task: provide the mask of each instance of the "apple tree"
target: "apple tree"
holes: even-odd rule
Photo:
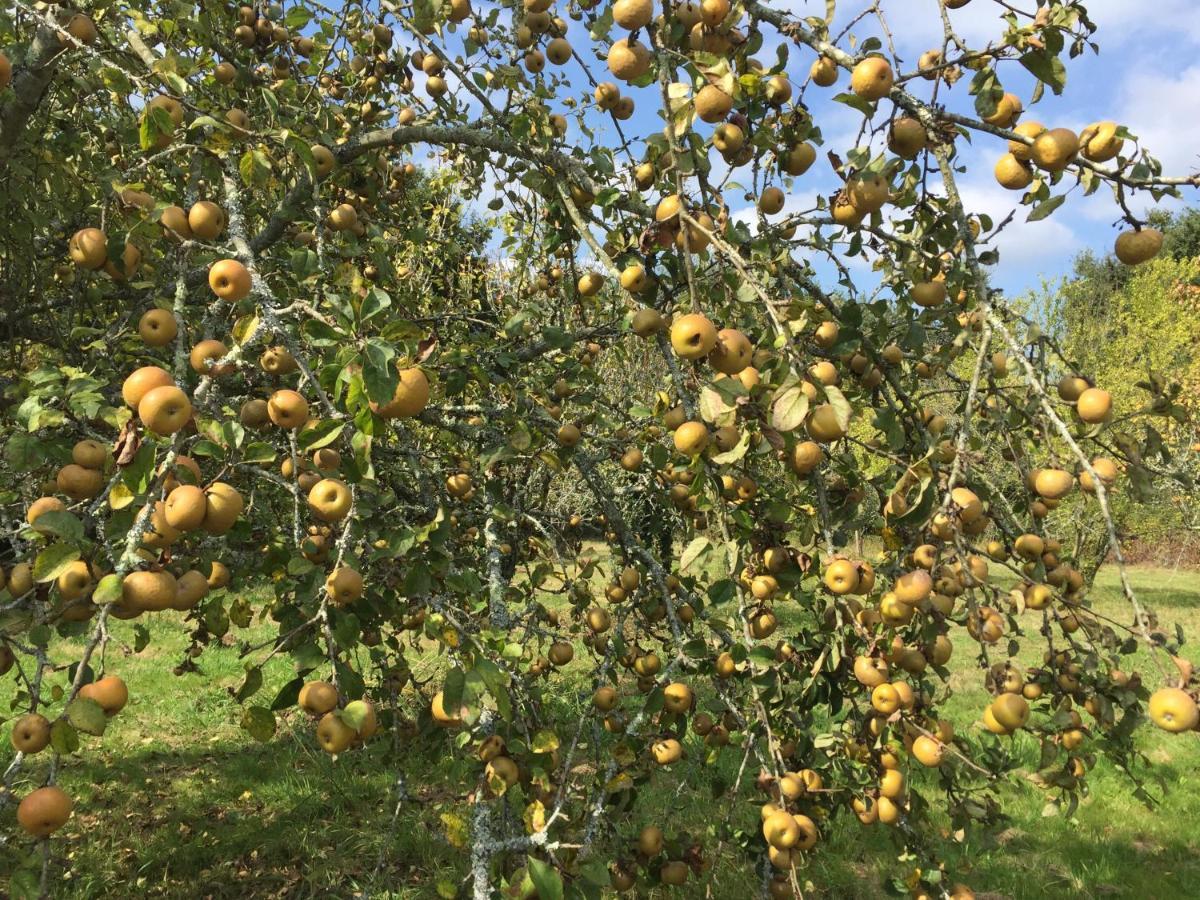
[[[960,183],[971,147],[985,147],[1024,219],[1050,217],[1073,194],[1111,194],[1123,265],[1150,261],[1163,240],[1135,211],[1198,186],[1197,175],[1171,176],[1121,123],[1099,121],[1081,131],[1032,121],[1023,106],[1066,91],[1068,66],[1096,37],[1084,1],[995,2],[996,35],[973,48],[954,29],[965,0],[862,4],[847,23],[833,0],[812,16],[757,0],[582,0],[232,3],[100,0],[82,9],[16,0],[0,14],[0,176],[6,546],[0,609],[0,674],[17,682],[12,758],[3,775],[4,825],[31,857],[11,883],[14,895],[53,891],[53,834],[73,812],[59,776],[130,699],[119,660],[105,656],[117,620],[129,620],[141,650],[148,616],[174,622],[191,640],[182,680],[220,637],[269,625],[269,641],[243,640],[242,726],[257,740],[273,741],[283,718],[333,755],[358,753],[384,730],[471,760],[476,780],[460,793],[464,891],[548,898],[702,883],[713,852],[735,846],[771,897],[799,896],[802,873],[835,817],[889,831],[912,872],[890,887],[916,897],[973,896],[944,864],[933,809],[964,831],[998,823],[1003,783],[1023,769],[1014,734],[1040,747],[1037,778],[1052,805],[1074,808],[1101,753],[1137,774],[1136,730],[1148,720],[1171,733],[1197,729],[1200,683],[1128,580],[1110,504],[1129,482],[1193,490],[1185,465],[1161,439],[1161,421],[1188,419],[1179,384],[1156,372],[1127,406],[991,285],[999,223],[964,206]],[[1119,621],[1095,612],[1078,559],[1085,539],[1101,541],[1120,572],[1129,614]],[[700,827],[673,821],[645,798],[664,779],[714,792],[716,813]],[[992,697],[971,722],[945,717],[950,657],[967,658]],[[940,37],[914,64],[895,54],[888,16],[927,16]],[[273,698],[263,687],[262,665],[285,653],[296,674]],[[858,124],[837,142],[821,131],[834,109]],[[270,584],[270,603],[249,603],[249,584]],[[436,678],[418,681],[412,665],[434,658]]]

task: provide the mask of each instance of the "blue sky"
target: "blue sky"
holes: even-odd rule
[[[1030,105],[1033,80],[1016,62],[1004,63],[999,71],[1007,89],[1019,94],[1026,106],[1025,118],[1078,130],[1096,120],[1110,119],[1127,126],[1164,165],[1167,174],[1183,175],[1200,170],[1200,7],[1194,0],[1088,0],[1085,5],[1098,28],[1093,40],[1101,46],[1099,55],[1089,51],[1067,63],[1068,78],[1064,94],[1055,97],[1049,90],[1035,107]],[[1121,214],[1107,187],[1086,198],[1078,191],[1050,219],[1026,224],[1024,210],[1000,238],[1001,263],[993,270],[993,282],[1013,294],[1069,271],[1071,258],[1082,249],[1109,250],[1117,233],[1112,224]],[[991,170],[1002,149],[1000,140],[978,134],[971,149],[960,150],[970,171],[963,179],[964,198],[971,211],[988,213],[997,221],[1017,204],[1021,193],[1003,190],[995,182]],[[940,45],[941,29],[936,14],[936,0],[894,0],[884,3],[900,56],[911,62],[925,49]],[[958,33],[974,47],[1001,33],[999,6],[988,0],[974,0],[965,8],[949,12]],[[970,109],[966,77],[952,91],[951,109]],[[862,6],[842,1],[836,23],[849,20]],[[793,12],[812,15],[824,2],[792,3]],[[1191,189],[1184,194],[1192,204],[1200,200],[1200,192]],[[1153,205],[1148,196],[1133,206],[1141,210]],[[1018,8],[1033,8],[1030,0],[1015,0]]]
[[[998,71],[1006,89],[1020,96],[1027,110],[1023,118],[1078,131],[1092,121],[1111,119],[1128,127],[1163,164],[1167,174],[1180,175],[1200,170],[1200,7],[1195,0],[1086,0],[1100,49],[1067,61],[1068,81],[1062,97],[1047,91],[1037,105],[1030,104],[1034,81],[1016,61],[1004,62]],[[1106,253],[1115,238],[1120,212],[1107,186],[1087,198],[1079,191],[1049,219],[1026,224],[1024,209],[999,238],[1000,263],[992,270],[993,284],[1015,295],[1068,272],[1074,255],[1087,247]],[[826,139],[815,166],[791,185],[785,212],[810,209],[817,194],[828,196],[839,183],[823,156],[826,149],[844,154],[854,147],[861,122],[860,113],[829,100],[849,83],[844,72],[837,85],[826,90],[810,84],[804,98]],[[960,159],[970,169],[959,181],[969,212],[989,214],[997,223],[1018,205],[1022,193],[1002,190],[991,175],[996,160],[1004,151],[1004,141],[978,133],[971,144],[960,144]],[[937,0],[882,0],[899,56],[910,71],[922,51],[942,45]],[[950,14],[959,35],[975,48],[1002,34],[1002,7],[994,0],[976,0]],[[620,87],[637,102],[637,113],[624,126],[626,135],[645,136],[661,130],[658,85],[642,88]],[[590,85],[575,61],[560,69],[549,65],[543,77],[563,77],[555,97],[590,97]],[[590,70],[598,81],[611,79],[602,59],[607,47],[590,43],[584,23],[571,21],[568,37],[579,52],[591,45],[599,52]],[[938,99],[956,111],[974,113],[966,75],[948,95],[943,87]],[[799,86],[815,55],[806,48],[792,47],[786,73]],[[825,16],[826,0],[788,0],[771,4],[799,16]],[[867,6],[867,0],[839,0],[833,29],[835,34]],[[617,136],[610,120],[593,112],[586,117],[601,141],[613,145]],[[740,218],[753,219],[753,211],[740,191],[728,191],[726,201]],[[880,34],[874,17],[868,17],[851,31],[859,41]],[[859,286],[869,292],[876,281],[867,264],[851,267]],[[755,55],[768,66],[776,60],[771,40]],[[908,87],[927,97],[933,83],[920,81]],[[567,143],[586,140],[573,122]],[[1132,204],[1136,211],[1152,206],[1149,196]],[[739,171],[733,180],[750,183],[748,167]],[[1200,191],[1188,190],[1184,198],[1193,204],[1200,200]],[[1033,0],[1013,0],[1013,5],[1033,10]],[[697,122],[695,128],[707,137],[713,126]],[[614,25],[609,39],[625,35]],[[888,116],[887,104],[881,104],[877,116]],[[1055,190],[1058,194],[1071,185],[1066,181]],[[568,106],[553,110],[571,114]]]
[[[1101,49],[1067,61],[1067,86],[1061,97],[1047,90],[1037,105],[1030,105],[1035,80],[1015,61],[1003,63],[998,71],[1006,88],[1020,96],[1027,110],[1022,118],[1079,130],[1091,122],[1108,118],[1127,126],[1163,164],[1170,175],[1200,171],[1200,6],[1193,0],[1091,0],[1085,4],[1098,29],[1093,39]],[[1052,216],[1040,222],[1025,223],[1026,211],[1018,210],[1015,221],[999,237],[1000,262],[992,271],[993,283],[1013,295],[1069,272],[1073,255],[1086,248],[1107,252],[1118,231],[1111,224],[1121,215],[1109,190],[1104,186],[1089,198],[1078,191]],[[995,161],[1004,150],[1002,141],[979,133],[970,145],[960,144],[960,154],[968,169],[960,184],[969,211],[989,214],[997,222],[1018,204],[1021,194],[1000,188],[991,174]],[[900,57],[912,67],[922,51],[941,45],[941,27],[936,0],[885,0],[883,5]],[[956,30],[972,47],[984,45],[1004,31],[999,16],[1005,10],[990,0],[975,0],[967,6],[949,13]],[[839,149],[852,145],[858,126],[858,114],[837,104],[812,101],[811,106],[829,145]],[[951,109],[971,113],[972,99],[967,94],[969,77],[962,78],[949,95],[939,94]],[[840,0],[834,24],[835,33],[863,9],[865,3]],[[792,1],[788,7],[797,15],[824,15],[824,0]],[[880,34],[872,16],[853,30],[860,39]],[[822,90],[810,86],[805,100],[817,101]],[[911,90],[929,92],[929,82],[910,86]],[[1032,9],[1034,3],[1017,1],[1012,5]],[[1134,208],[1153,205],[1148,196]],[[837,92],[836,86],[823,92],[827,98]],[[1192,190],[1192,203],[1200,199],[1200,192]]]

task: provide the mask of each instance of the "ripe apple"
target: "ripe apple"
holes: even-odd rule
[[[144,313],[138,323],[138,334],[147,346],[156,348],[168,345],[175,339],[178,333],[178,326],[172,311],[159,308],[153,308]]]
[[[106,675],[95,681],[84,685],[80,688],[79,696],[95,701],[104,711],[106,715],[111,716],[122,710],[127,704],[129,697],[128,689],[124,681],[116,675]]]
[[[186,394],[173,383],[153,388],[142,397],[137,406],[138,416],[144,427],[149,431],[161,436],[168,436],[174,434],[184,427],[192,418],[192,405]]]
[[[71,814],[73,806],[71,799],[57,786],[50,785],[35,790],[23,798],[17,809],[17,817],[19,825],[29,834],[38,838],[47,837],[65,824]]]
[[[25,754],[36,754],[49,745],[51,734],[51,724],[46,717],[38,713],[29,713],[20,717],[12,724],[11,741],[15,750]]]

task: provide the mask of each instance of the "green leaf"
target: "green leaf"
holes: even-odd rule
[[[210,440],[202,439],[195,442],[192,446],[190,451],[193,456],[198,456],[214,458],[223,458],[225,454],[223,448],[218,444]]]
[[[295,556],[288,560],[287,571],[290,575],[300,576],[312,571],[316,567],[311,561],[299,556]]]
[[[1035,222],[1046,218],[1050,215],[1065,202],[1068,195],[1065,194],[1056,196],[1036,205],[1030,212],[1027,218],[1027,222]]]
[[[378,288],[372,287],[362,301],[359,313],[360,322],[365,322],[391,306],[391,298],[389,294]]]
[[[240,723],[241,728],[248,732],[255,740],[264,743],[268,741],[274,736],[276,729],[276,721],[274,715],[270,710],[260,706],[252,706],[246,708],[241,718]]]
[[[836,102],[841,103],[854,109],[866,117],[871,117],[874,112],[874,104],[871,102],[853,93],[839,93],[832,99]]]
[[[289,8],[284,19],[284,23],[287,28],[292,31],[298,31],[308,24],[312,17],[310,11],[302,5],[297,4]]]
[[[561,745],[557,734],[549,729],[541,729],[534,735],[530,746],[534,753],[543,754],[552,752],[558,749]]]
[[[229,619],[220,596],[212,596],[204,607],[201,619],[205,627],[215,636],[221,637],[229,631]]]
[[[134,89],[125,74],[121,70],[108,66],[104,66],[99,73],[102,81],[106,87],[120,94],[128,94],[132,93]]]
[[[37,517],[35,530],[41,533],[55,536],[70,542],[80,542],[83,537],[83,524],[75,515],[65,510],[53,510],[41,514]]]
[[[1035,49],[1025,53],[1019,58],[1019,62],[1033,75],[1052,89],[1053,93],[1057,95],[1061,94],[1066,83],[1067,73],[1065,65],[1058,56],[1043,49]]]
[[[361,697],[365,691],[365,683],[360,673],[339,661],[336,667],[336,675],[341,693],[348,697]]]
[[[260,689],[263,683],[263,677],[261,667],[255,666],[246,671],[245,677],[241,685],[234,694],[234,697],[237,702],[242,703]]]
[[[81,555],[80,551],[77,547],[64,543],[56,543],[46,548],[36,557],[33,568],[33,577],[36,582],[43,583],[51,581],[59,576],[73,562],[79,559]]]
[[[95,736],[99,736],[103,734],[107,726],[107,718],[102,707],[95,701],[87,698],[77,697],[66,707],[66,715],[71,724],[80,731]]]
[[[834,409],[839,425],[843,431],[848,431],[853,408],[840,390],[832,386],[825,386],[823,390],[830,405]]]
[[[279,101],[274,91],[265,87],[262,91],[263,98],[270,111],[272,117],[277,116],[279,109]]]
[[[784,388],[777,393],[772,404],[771,417],[771,426],[778,431],[785,432],[794,430],[802,425],[808,412],[809,406],[809,399],[798,384]]]
[[[385,404],[393,399],[399,379],[398,372],[394,364],[396,352],[392,346],[372,337],[367,341],[362,354],[364,383],[368,398],[376,403]]]
[[[122,592],[122,577],[114,573],[103,576],[93,593],[93,603],[100,605],[115,602],[121,598]]]
[[[291,708],[297,704],[300,692],[305,682],[304,676],[298,676],[282,686],[272,701],[270,708],[273,712]]]
[[[406,572],[404,583],[404,594],[411,597],[416,596],[425,596],[430,592],[432,581],[428,568],[421,566],[413,566]]]
[[[519,337],[526,322],[530,320],[534,314],[534,310],[527,307],[519,310],[510,317],[504,324],[503,329],[506,336],[510,338]]]
[[[12,873],[8,883],[8,890],[12,900],[36,900],[43,896],[40,883],[40,866],[31,863],[21,867]]]
[[[257,332],[261,323],[261,317],[256,313],[252,313],[241,317],[236,321],[231,331],[232,336],[237,344],[241,344],[245,343],[253,337]]]
[[[122,481],[135,495],[143,493],[149,486],[152,477],[155,459],[155,446],[150,442],[146,442],[139,449],[132,462],[122,470]],[[188,471],[182,467],[180,471]]]
[[[188,84],[182,77],[173,72],[160,72],[160,76],[165,83],[171,88],[172,92],[182,96],[188,92]]]
[[[532,445],[532,434],[527,426],[524,422],[519,420],[515,424],[508,437],[508,443],[511,448],[519,452],[523,452],[529,449]]]
[[[14,470],[24,472],[37,467],[43,458],[38,439],[32,434],[17,432],[11,436],[5,446],[5,459]]]
[[[491,660],[481,657],[475,662],[475,669],[489,692],[495,701],[500,714],[506,721],[511,720],[512,711],[510,698],[507,690],[508,676]]]
[[[760,645],[757,645],[750,650],[749,655],[749,659],[757,665],[763,667],[768,668],[775,664],[776,660],[775,656],[775,652],[772,648]]]
[[[462,704],[462,699],[466,681],[465,674],[462,669],[456,667],[448,670],[443,686],[443,709],[448,711],[459,709]]]
[[[156,106],[146,108],[141,118],[139,129],[139,142],[141,150],[148,150],[155,146],[160,136],[173,134],[174,124],[166,110]]]
[[[685,572],[703,555],[707,554],[711,550],[712,544],[711,540],[705,536],[701,536],[692,540],[685,549],[680,559],[680,571]]]
[[[971,82],[969,91],[975,98],[974,104],[976,112],[981,118],[986,118],[994,114],[1004,93],[1003,87],[999,83],[996,77],[994,69],[986,67],[976,73]]]
[[[347,704],[340,714],[342,721],[357,732],[361,732],[371,713],[371,706],[363,700],[356,700]]]
[[[293,272],[301,281],[314,275],[319,271],[319,258],[315,252],[306,248],[302,248],[291,252],[290,263]],[[304,324],[309,325],[315,324],[323,326],[324,324],[314,319]]]
[[[51,745],[55,752],[61,755],[72,754],[80,748],[80,740],[77,729],[66,718],[60,718],[52,724],[50,737]]]
[[[229,617],[232,622],[240,628],[248,628],[251,623],[253,615],[253,610],[248,599],[245,595],[239,595],[235,597],[229,609]]]
[[[606,39],[614,24],[613,13],[611,5],[606,4],[602,6],[602,11],[592,24],[590,30],[590,36],[595,40],[602,41]]]
[[[224,446],[231,447],[240,447],[244,440],[246,432],[244,427],[238,421],[230,419],[221,423],[220,428],[220,441]]]
[[[326,419],[301,432],[297,440],[298,449],[305,452],[324,448],[335,442],[345,428],[345,423],[330,419]]]
[[[252,150],[248,150],[244,153],[239,162],[238,169],[243,182],[247,186],[252,186],[257,182],[265,179],[266,174],[263,170],[261,155]]]
[[[353,647],[357,645],[361,632],[361,624],[357,616],[352,613],[339,611],[334,614],[332,627],[337,645],[344,647]]]
[[[264,442],[253,442],[245,447],[242,453],[243,462],[260,464],[273,462],[276,457],[276,451],[271,445]]]
[[[556,869],[536,857],[530,856],[528,860],[528,871],[537,892],[538,900],[563,900],[563,883],[560,875]]]
[[[67,682],[73,684],[78,674],[80,667],[79,662],[73,662],[67,666]],[[83,668],[84,675],[81,684],[89,683],[95,680],[95,673],[89,665],[84,665]]]
[[[189,131],[205,128],[221,128],[223,124],[213,117],[208,115],[201,115],[190,121],[187,127]]]
[[[927,463],[920,463],[911,470],[919,476],[918,493],[915,502],[909,497],[910,506],[907,511],[900,516],[890,518],[893,525],[900,526],[924,522],[932,512],[936,502],[938,493],[931,469]]]

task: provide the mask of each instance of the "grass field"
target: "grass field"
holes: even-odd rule
[[[132,699],[101,739],[88,739],[83,755],[66,762],[59,781],[76,799],[76,813],[53,843],[58,877],[53,897],[350,897],[365,891],[376,897],[432,897],[464,880],[466,856],[448,845],[442,814],[464,814],[456,799],[475,776],[471,763],[451,763],[448,745],[413,747],[386,737],[333,762],[314,745],[309,724],[294,714],[269,744],[258,744],[237,725],[241,710],[228,691],[240,684],[242,669],[234,647],[212,647],[200,660],[202,674],[172,675],[188,642],[179,622],[162,613],[150,620],[153,642],[140,655],[131,653],[132,628],[118,622],[107,665],[129,683]],[[1151,790],[1162,802],[1152,811],[1133,798],[1125,776],[1103,762],[1089,776],[1092,792],[1073,819],[1042,817],[1044,795],[1022,781],[1005,790],[1011,823],[991,845],[963,844],[950,856],[957,874],[988,898],[1189,896],[1200,877],[1200,801],[1193,787],[1200,754],[1196,734],[1173,737],[1147,730],[1140,739],[1162,785]],[[876,897],[884,878],[901,870],[884,832],[842,817],[831,827],[804,878],[814,886],[807,896]],[[1200,633],[1200,573],[1142,568],[1134,571],[1135,587],[1167,624],[1180,623],[1189,635]],[[977,718],[985,697],[971,660],[962,652],[951,662],[959,690],[948,711],[962,729]],[[707,881],[713,898],[750,897],[756,875],[731,853],[715,860]],[[713,813],[706,796],[664,786],[660,804],[682,822],[702,822]],[[1126,619],[1114,571],[1102,571],[1093,595],[1100,611]],[[24,837],[0,847],[0,874],[16,868],[34,848]],[[264,697],[293,676],[290,661],[277,656],[268,667]],[[396,815],[396,775],[406,776],[408,792]],[[53,659],[69,661],[79,645],[54,645]],[[0,815],[0,834],[14,835],[12,808]],[[12,676],[0,683],[0,709],[8,709]],[[0,726],[0,763],[8,757],[7,726]],[[695,881],[682,894],[705,896]],[[31,772],[40,778],[44,762],[37,761]]]

